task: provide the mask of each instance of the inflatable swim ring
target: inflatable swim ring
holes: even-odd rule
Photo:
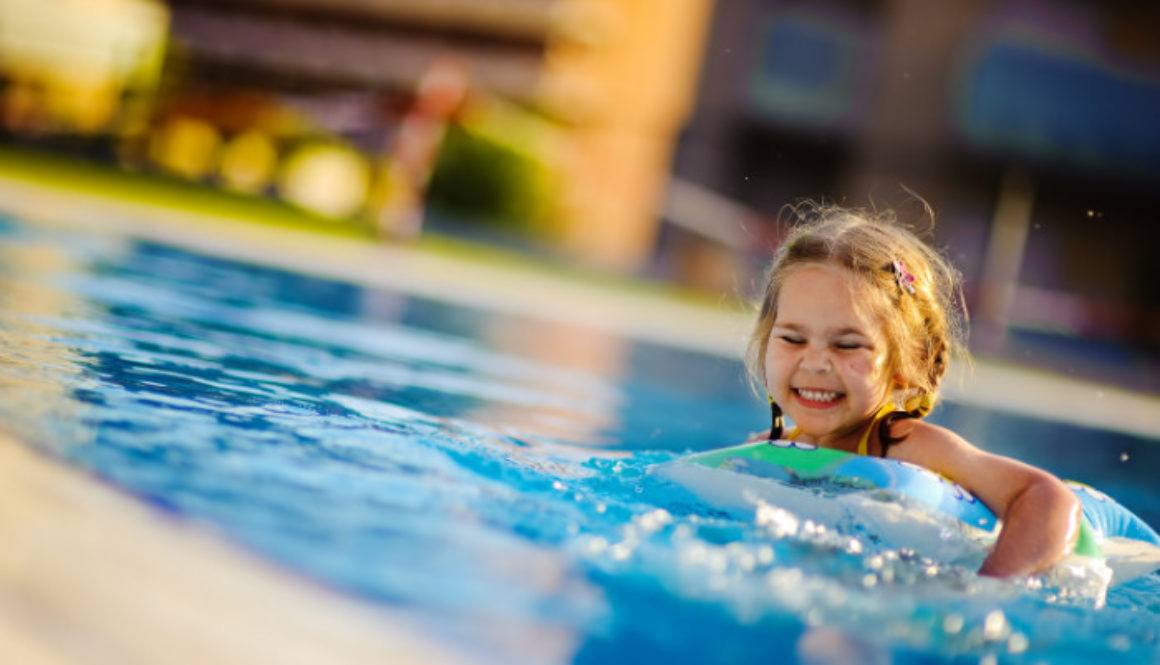
[[[783,484],[804,485],[823,483],[843,488],[894,492],[956,518],[969,529],[995,533],[999,521],[991,510],[964,488],[941,476],[922,467],[895,459],[870,457],[798,442],[780,440],[753,442],[737,446],[696,453],[662,465],[660,472],[712,504],[752,502],[751,494],[773,481]],[[1107,495],[1081,483],[1065,481],[1081,501],[1083,508],[1080,534],[1074,551],[1077,555],[1106,557],[1115,585],[1160,568],[1160,535],[1139,517]],[[715,473],[700,473],[707,468]],[[724,476],[720,471],[733,472]]]

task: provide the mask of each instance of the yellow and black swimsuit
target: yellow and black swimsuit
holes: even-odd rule
[[[869,439],[871,435],[880,425],[883,419],[892,413],[898,410],[894,403],[888,401],[878,410],[872,418],[870,423],[859,439],[859,443],[855,452],[860,455],[866,456],[869,454],[868,449]],[[783,437],[788,440],[792,440],[801,433],[801,427],[796,427]],[[886,456],[886,446],[883,446],[883,453],[882,458]]]

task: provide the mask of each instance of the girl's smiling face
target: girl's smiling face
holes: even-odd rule
[[[854,450],[862,433],[886,399],[891,384],[884,375],[886,355],[885,342],[880,327],[864,309],[855,306],[852,276],[844,268],[829,264],[807,264],[793,269],[785,277],[781,286],[765,359],[766,386],[773,398],[801,431],[797,439],[827,447]]]

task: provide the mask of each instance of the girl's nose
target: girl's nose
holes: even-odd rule
[[[832,364],[830,356],[826,351],[817,349],[807,349],[802,359],[801,368],[808,373],[824,373],[832,370]]]

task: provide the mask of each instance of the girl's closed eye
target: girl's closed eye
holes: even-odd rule
[[[863,350],[874,351],[876,347],[872,340],[861,334],[845,334],[832,337],[832,346],[836,349],[842,351],[854,351]]]

